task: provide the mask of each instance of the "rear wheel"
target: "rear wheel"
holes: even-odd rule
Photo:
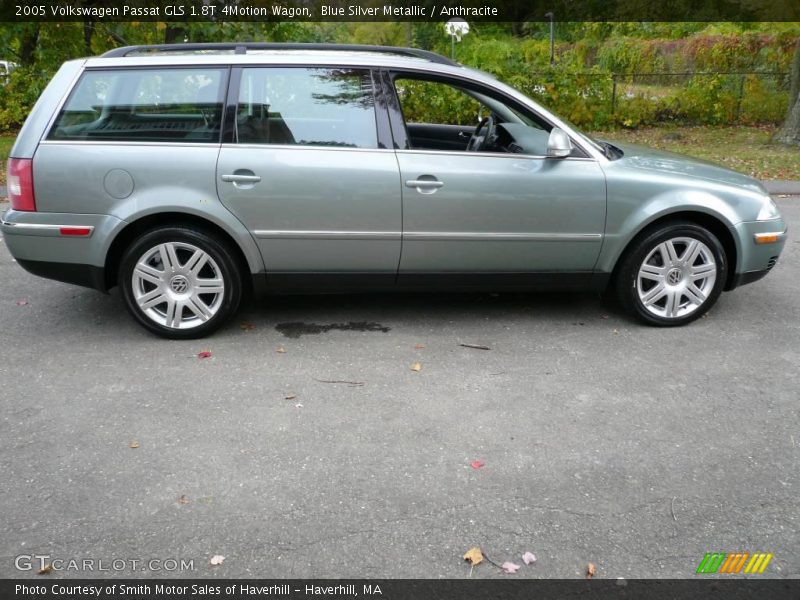
[[[152,230],[139,238],[127,248],[122,257],[119,272],[119,282],[128,310],[141,325],[160,336],[175,339],[187,339],[203,337],[217,329],[237,311],[242,297],[242,272],[234,254],[229,247],[204,231],[177,226],[169,226]]]
[[[686,324],[700,317],[709,310],[717,300],[723,288],[727,266],[725,253],[718,239],[707,229],[691,223],[673,223],[655,230],[634,243],[621,263],[616,284],[619,300],[629,313],[650,324],[660,326],[674,326]]]

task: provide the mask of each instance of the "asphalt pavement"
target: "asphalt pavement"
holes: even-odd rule
[[[583,577],[590,561],[601,578],[692,577],[706,551],[761,551],[775,554],[764,576],[800,578],[800,237],[800,198],[777,199],[790,225],[790,238],[782,259],[766,279],[724,295],[708,316],[685,328],[655,329],[635,323],[593,295],[472,295],[324,296],[269,299],[245,310],[231,325],[207,340],[181,342],[158,340],[133,323],[119,298],[25,274],[0,244],[0,413],[0,577],[63,578],[84,576],[319,577],[468,577],[471,571],[461,555],[477,545],[495,562],[521,562],[523,552],[535,553],[537,562],[510,576],[484,561],[471,577]],[[72,560],[102,560],[108,571],[69,569]],[[37,576],[40,555],[65,568]],[[193,570],[175,571],[170,560],[193,562]]]

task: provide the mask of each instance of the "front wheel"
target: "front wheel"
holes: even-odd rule
[[[660,326],[677,326],[691,322],[706,313],[717,300],[724,286],[727,267],[725,252],[717,238],[707,229],[691,223],[673,223],[656,230],[634,243],[621,263],[616,284],[619,300],[629,313],[650,324]]]
[[[152,230],[136,240],[123,254],[119,271],[119,284],[128,310],[141,325],[160,336],[175,339],[187,339],[203,337],[214,331],[237,311],[242,297],[242,276],[240,268],[231,249],[204,231],[176,226],[170,226]]]

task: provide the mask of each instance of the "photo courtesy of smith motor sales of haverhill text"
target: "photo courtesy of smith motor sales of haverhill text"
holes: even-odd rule
[[[712,598],[800,599],[800,410],[800,249],[794,237],[800,224],[800,5],[796,0],[579,2],[574,0],[14,0],[0,2],[0,467],[0,600],[349,599]]]

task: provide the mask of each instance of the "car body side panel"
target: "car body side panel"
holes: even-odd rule
[[[233,238],[242,250],[252,273],[264,272],[263,261],[253,238],[240,221],[222,205],[217,196],[215,174],[219,144],[76,142],[46,142],[41,144],[34,158],[34,185],[39,210],[50,213],[74,213],[111,215],[120,221],[105,240],[105,244],[97,249],[104,256],[116,236],[126,225],[144,217],[159,213],[185,213],[205,219],[222,228]],[[91,264],[101,264],[96,258]]]

